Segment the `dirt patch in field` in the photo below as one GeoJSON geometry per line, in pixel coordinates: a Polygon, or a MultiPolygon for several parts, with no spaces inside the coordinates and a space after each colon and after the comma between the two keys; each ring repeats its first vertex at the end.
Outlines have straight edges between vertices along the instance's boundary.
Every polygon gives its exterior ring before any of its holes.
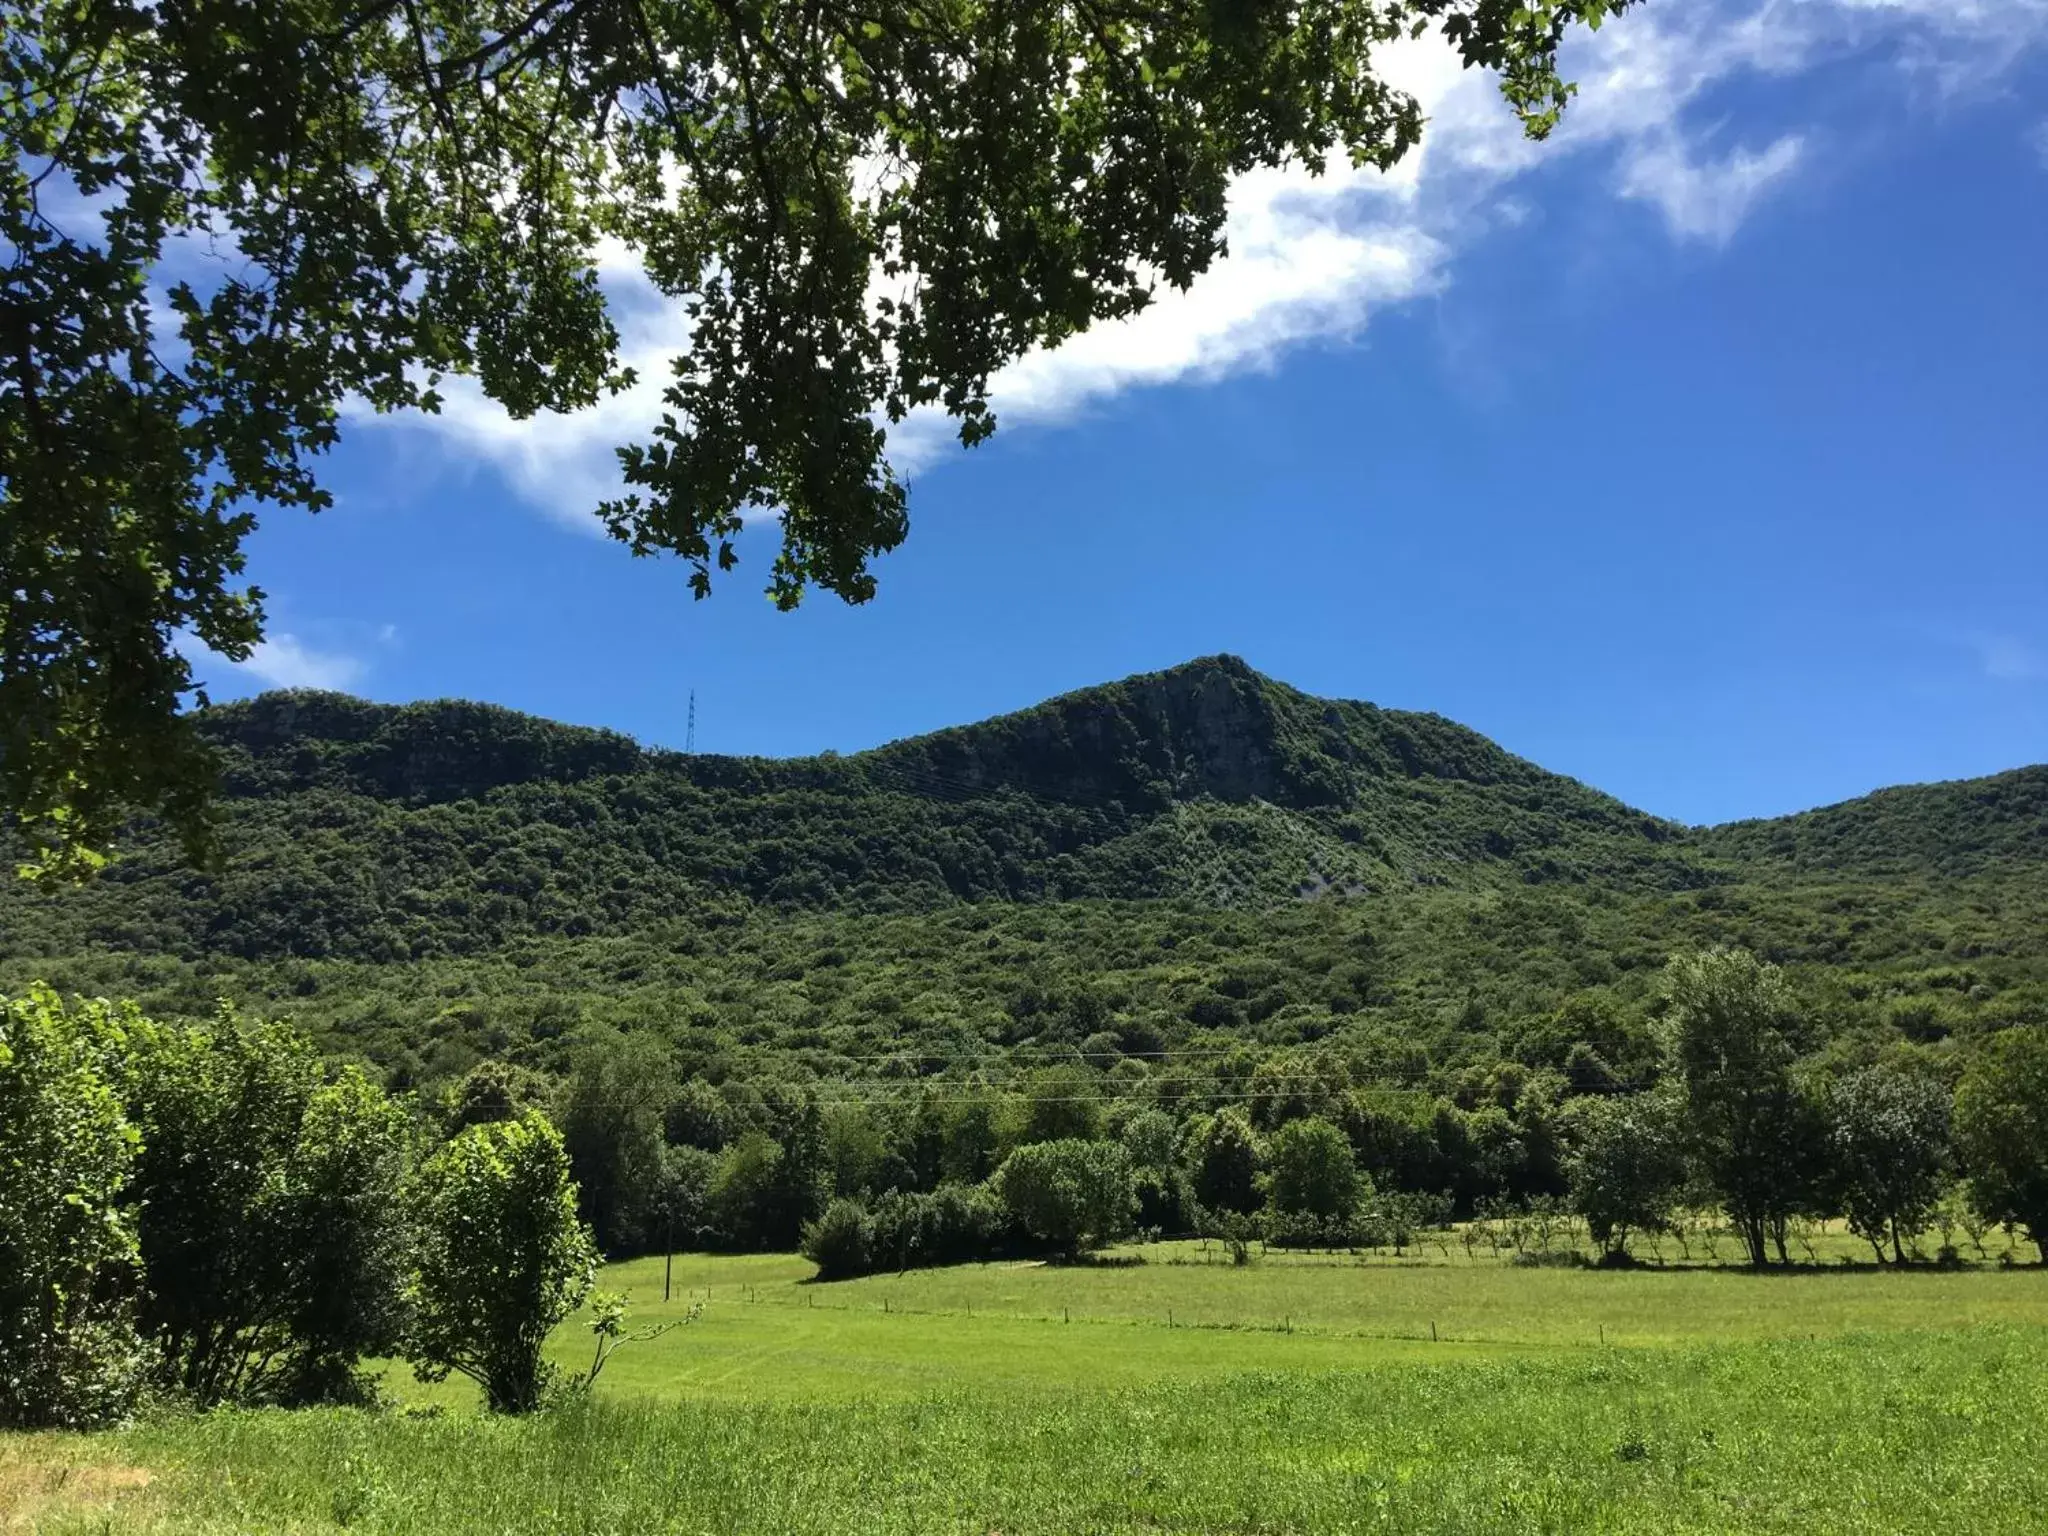
{"type": "Polygon", "coordinates": [[[0,1533],[11,1536],[36,1530],[55,1518],[108,1513],[139,1498],[155,1479],[146,1468],[82,1460],[68,1448],[37,1436],[9,1443],[0,1438],[0,1533]]]}

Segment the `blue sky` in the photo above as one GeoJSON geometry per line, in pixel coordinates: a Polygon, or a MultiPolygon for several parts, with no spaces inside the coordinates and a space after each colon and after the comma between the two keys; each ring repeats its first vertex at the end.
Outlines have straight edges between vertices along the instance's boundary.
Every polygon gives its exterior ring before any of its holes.
{"type": "MultiPolygon", "coordinates": [[[[609,483],[610,449],[654,408],[629,396],[588,417],[512,424],[466,393],[438,421],[357,421],[326,468],[340,505],[320,517],[272,514],[252,543],[250,576],[270,594],[272,639],[250,664],[199,666],[217,698],[279,685],[339,686],[383,701],[465,695],[678,746],[694,688],[700,750],[780,754],[859,747],[1029,704],[1056,692],[1224,650],[1308,691],[1442,713],[1653,812],[1697,822],[1790,811],[1898,782],[1973,775],[2048,758],[2048,4],[2035,0],[1783,0],[1760,7],[1651,0],[1572,54],[1583,95],[1550,146],[1522,145],[1482,82],[1417,49],[1390,60],[1433,115],[1425,150],[1394,175],[1262,176],[1238,189],[1229,260],[1136,322],[1024,363],[998,383],[999,434],[973,453],[947,447],[942,423],[911,422],[898,447],[913,484],[911,541],[879,565],[880,596],[860,610],[821,596],[782,616],[761,597],[773,532],[763,528],[710,602],[691,601],[680,565],[631,559],[586,517],[609,483]]],[[[612,284],[635,354],[658,360],[677,322],[621,272],[612,284]]]]}

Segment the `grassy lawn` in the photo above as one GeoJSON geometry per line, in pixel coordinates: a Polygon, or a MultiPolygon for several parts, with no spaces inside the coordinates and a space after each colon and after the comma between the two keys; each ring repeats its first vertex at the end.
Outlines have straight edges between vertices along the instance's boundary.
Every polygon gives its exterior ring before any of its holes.
{"type": "MultiPolygon", "coordinates": [[[[47,1532],[303,1532],[602,1533],[758,1531],[1948,1531],[2037,1531],[2048,1502],[2048,1274],[2038,1269],[1886,1272],[1835,1268],[1773,1277],[1709,1269],[1617,1273],[1510,1266],[1458,1254],[1410,1263],[1271,1256],[1243,1270],[1204,1261],[1198,1245],[1162,1245],[1131,1267],[980,1265],[818,1286],[793,1256],[678,1257],[666,1310],[659,1258],[613,1267],[605,1283],[630,1292],[643,1322],[707,1302],[698,1322],[616,1356],[593,1403],[524,1423],[486,1420],[461,1391],[390,1378],[408,1413],[250,1411],[152,1422],[114,1435],[0,1438],[0,1530],[47,1532]]],[[[584,1338],[572,1323],[559,1340],[564,1361],[581,1361],[584,1338]]]]}

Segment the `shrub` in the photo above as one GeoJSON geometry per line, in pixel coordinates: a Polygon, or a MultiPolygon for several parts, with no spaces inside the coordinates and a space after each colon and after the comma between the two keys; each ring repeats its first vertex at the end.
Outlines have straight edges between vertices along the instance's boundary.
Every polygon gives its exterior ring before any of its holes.
{"type": "Polygon", "coordinates": [[[555,1372],[541,1353],[549,1332],[589,1296],[598,1260],[592,1236],[577,1217],[576,1195],[560,1135],[542,1115],[531,1113],[519,1120],[473,1126],[443,1146],[419,1168],[410,1200],[419,1235],[419,1257],[409,1294],[414,1311],[405,1349],[421,1379],[433,1383],[455,1371],[477,1382],[495,1412],[529,1412],[542,1405],[555,1372]]]}
{"type": "Polygon", "coordinates": [[[873,1207],[874,1262],[877,1268],[898,1269],[959,1263],[991,1257],[1002,1250],[1008,1221],[1002,1203],[986,1188],[947,1184],[928,1195],[894,1190],[882,1196],[873,1207]]]}
{"type": "Polygon", "coordinates": [[[871,1218],[858,1201],[844,1198],[832,1201],[821,1216],[806,1227],[800,1251],[818,1267],[818,1279],[829,1281],[869,1274],[874,1266],[874,1230],[871,1218]]]}
{"type": "Polygon", "coordinates": [[[83,1428],[121,1417],[134,1401],[148,1359],[122,1295],[137,1264],[132,1213],[118,1206],[138,1140],[102,1068],[123,1047],[131,1018],[104,1003],[82,1003],[68,1010],[48,988],[36,987],[24,999],[0,1000],[0,1426],[83,1428]]]}
{"type": "Polygon", "coordinates": [[[128,1106],[142,1139],[125,1198],[139,1208],[138,1237],[146,1278],[140,1321],[160,1353],[165,1384],[205,1406],[229,1400],[361,1400],[370,1390],[357,1362],[397,1345],[407,1239],[401,1196],[408,1154],[407,1119],[398,1105],[351,1067],[330,1081],[311,1042],[280,1024],[245,1024],[225,1010],[209,1028],[142,1027],[134,1031],[126,1068],[128,1106]]]}
{"type": "Polygon", "coordinates": [[[1022,1229],[1071,1256],[1126,1235],[1137,1210],[1129,1158],[1122,1147],[1113,1143],[1069,1139],[1028,1144],[1011,1153],[992,1179],[993,1191],[1022,1229]]]}

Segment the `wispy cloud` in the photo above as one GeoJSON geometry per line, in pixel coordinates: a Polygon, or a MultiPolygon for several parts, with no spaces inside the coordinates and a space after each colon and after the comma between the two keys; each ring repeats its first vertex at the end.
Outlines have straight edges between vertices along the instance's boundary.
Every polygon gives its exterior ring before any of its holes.
{"type": "MultiPolygon", "coordinates": [[[[1400,44],[1381,57],[1387,73],[1416,95],[1430,118],[1422,149],[1388,175],[1337,164],[1319,178],[1300,170],[1254,172],[1235,187],[1228,229],[1230,253],[1185,292],[1163,292],[1145,312],[1015,363],[991,381],[992,404],[1005,430],[1059,424],[1133,388],[1202,381],[1268,367],[1292,348],[1355,339],[1381,310],[1443,291],[1453,282],[1457,254],[1487,229],[1525,217],[1530,196],[1514,184],[1544,163],[1573,156],[1605,160],[1616,196],[1655,208],[1670,239],[1722,246],[1814,157],[1812,125],[1776,131],[1762,141],[1696,118],[1706,94],[1734,80],[1788,80],[1826,60],[1865,50],[1892,57],[1907,96],[1927,80],[1946,95],[1998,80],[2018,56],[2048,40],[2048,0],[1740,0],[1633,10],[1572,45],[1564,63],[1582,89],[1557,135],[1540,147],[1525,140],[1488,81],[1434,42],[1400,44]]],[[[686,317],[630,278],[631,264],[614,253],[604,266],[618,296],[625,357],[641,374],[637,387],[584,413],[514,422],[473,388],[458,384],[439,418],[409,418],[441,436],[459,461],[495,470],[522,499],[571,526],[596,531],[591,508],[620,489],[615,447],[643,435],[659,417],[669,360],[688,341],[686,317]]],[[[892,428],[890,454],[900,471],[915,472],[949,458],[954,424],[930,411],[892,428]]]]}
{"type": "Polygon", "coordinates": [[[1789,134],[1760,151],[1737,150],[1718,161],[1696,161],[1684,141],[1676,136],[1661,143],[1637,147],[1625,158],[1620,187],[1623,196],[1651,201],[1660,210],[1674,238],[1698,240],[1718,246],[1728,244],[1759,198],[1775,183],[1792,171],[1802,157],[1803,139],[1789,134]]]}
{"type": "Polygon", "coordinates": [[[232,673],[270,687],[346,690],[359,683],[368,670],[362,658],[342,651],[316,648],[292,633],[278,631],[256,644],[246,662],[231,662],[188,636],[181,636],[177,647],[196,664],[229,668],[232,673]]]}
{"type": "Polygon", "coordinates": [[[1979,635],[1973,640],[1984,675],[1997,681],[2026,682],[2048,679],[2048,657],[2037,648],[2012,635],[1979,635]]]}
{"type": "Polygon", "coordinates": [[[2039,160],[2043,169],[2048,171],[2048,119],[2044,119],[2030,130],[2027,136],[2027,142],[2039,160]]]}

